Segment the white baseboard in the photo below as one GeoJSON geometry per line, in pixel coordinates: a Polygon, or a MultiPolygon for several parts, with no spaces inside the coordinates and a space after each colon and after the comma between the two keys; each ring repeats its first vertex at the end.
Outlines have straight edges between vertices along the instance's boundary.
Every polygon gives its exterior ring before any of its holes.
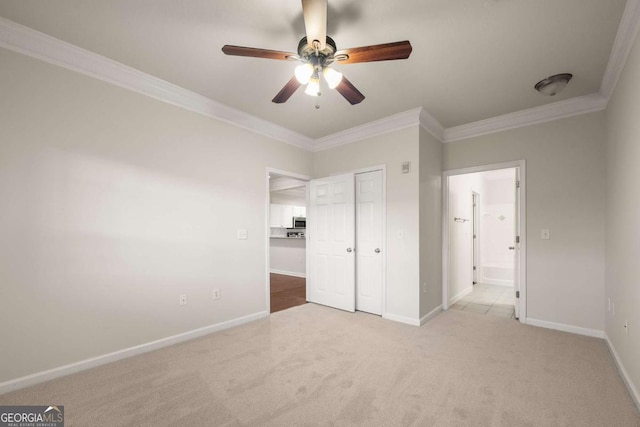
{"type": "Polygon", "coordinates": [[[425,323],[438,315],[442,310],[442,305],[440,305],[427,314],[420,319],[420,324],[421,326],[425,324],[425,323]]]}
{"type": "Polygon", "coordinates": [[[473,290],[473,286],[470,287],[462,291],[450,299],[448,305],[449,307],[456,303],[461,299],[472,292],[473,290]]]}
{"type": "Polygon", "coordinates": [[[600,330],[591,329],[570,325],[545,321],[534,319],[530,317],[526,319],[526,324],[539,327],[573,333],[581,335],[599,338],[604,338],[605,336],[604,331],[600,330]]]}
{"type": "Polygon", "coordinates": [[[264,311],[208,326],[183,333],[118,351],[95,357],[59,367],[0,383],[0,395],[6,393],[65,376],[109,363],[155,350],[222,330],[264,318],[269,316],[269,311],[264,311]]]}
{"type": "Polygon", "coordinates": [[[637,388],[632,381],[608,336],[605,331],[604,337],[605,341],[620,374],[639,412],[640,410],[640,393],[637,388]]]}
{"type": "Polygon", "coordinates": [[[383,313],[382,316],[385,320],[386,319],[406,324],[414,326],[421,326],[420,319],[411,318],[399,315],[397,315],[389,313],[383,313]]]}
{"type": "Polygon", "coordinates": [[[271,268],[270,273],[285,275],[303,278],[306,278],[306,274],[305,273],[289,272],[291,271],[278,270],[272,269],[271,268]]]}

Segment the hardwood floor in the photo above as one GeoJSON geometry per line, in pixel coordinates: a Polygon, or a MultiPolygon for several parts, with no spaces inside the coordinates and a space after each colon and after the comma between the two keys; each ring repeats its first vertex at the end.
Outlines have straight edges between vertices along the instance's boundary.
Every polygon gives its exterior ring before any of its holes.
{"type": "Polygon", "coordinates": [[[292,276],[270,273],[270,311],[272,313],[303,304],[306,304],[306,279],[292,276]]]}

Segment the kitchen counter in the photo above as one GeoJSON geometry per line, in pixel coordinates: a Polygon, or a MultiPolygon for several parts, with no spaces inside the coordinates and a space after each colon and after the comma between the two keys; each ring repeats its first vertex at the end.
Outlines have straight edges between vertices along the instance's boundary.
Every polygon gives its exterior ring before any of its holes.
{"type": "Polygon", "coordinates": [[[304,241],[306,239],[304,238],[294,237],[276,236],[271,236],[270,239],[277,239],[294,240],[300,240],[304,241]]]}

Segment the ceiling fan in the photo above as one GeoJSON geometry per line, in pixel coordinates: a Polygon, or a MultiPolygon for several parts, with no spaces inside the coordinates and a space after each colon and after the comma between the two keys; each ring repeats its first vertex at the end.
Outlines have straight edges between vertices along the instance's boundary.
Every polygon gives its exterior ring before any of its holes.
{"type": "Polygon", "coordinates": [[[348,101],[353,105],[361,102],[365,97],[356,87],[339,72],[330,67],[334,62],[346,64],[403,59],[408,58],[412,51],[412,47],[409,41],[404,41],[337,50],[336,44],[332,38],[326,35],[327,19],[327,0],[302,0],[302,4],[306,35],[299,42],[297,53],[293,53],[248,47],[229,45],[223,46],[222,51],[227,55],[252,57],[281,60],[292,60],[302,63],[296,67],[294,76],[273,99],[273,103],[285,103],[301,85],[307,85],[305,93],[312,96],[320,95],[320,74],[324,77],[330,89],[335,89],[348,101]]]}

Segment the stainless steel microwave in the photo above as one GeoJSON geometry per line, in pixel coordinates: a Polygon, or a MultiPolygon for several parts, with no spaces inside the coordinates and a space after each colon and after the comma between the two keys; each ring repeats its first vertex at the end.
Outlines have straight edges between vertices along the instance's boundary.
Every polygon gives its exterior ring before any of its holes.
{"type": "Polygon", "coordinates": [[[306,218],[304,217],[293,217],[293,228],[306,228],[306,218]]]}

